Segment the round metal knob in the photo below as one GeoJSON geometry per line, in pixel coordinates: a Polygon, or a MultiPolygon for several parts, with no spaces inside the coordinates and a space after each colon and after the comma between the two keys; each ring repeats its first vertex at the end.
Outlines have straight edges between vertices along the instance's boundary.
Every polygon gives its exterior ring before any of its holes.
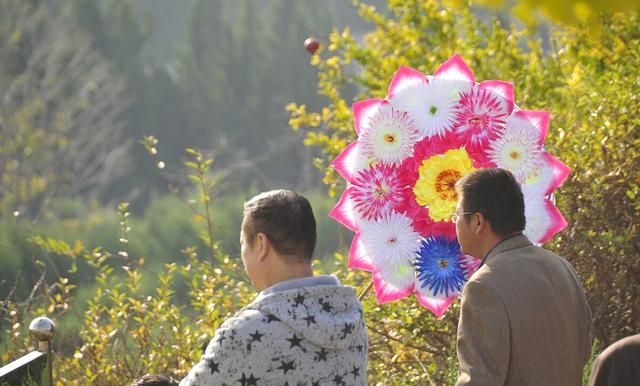
{"type": "Polygon", "coordinates": [[[38,317],[31,322],[29,328],[31,336],[39,342],[39,351],[46,351],[49,347],[49,343],[55,334],[55,325],[53,321],[46,317],[38,317]]]}

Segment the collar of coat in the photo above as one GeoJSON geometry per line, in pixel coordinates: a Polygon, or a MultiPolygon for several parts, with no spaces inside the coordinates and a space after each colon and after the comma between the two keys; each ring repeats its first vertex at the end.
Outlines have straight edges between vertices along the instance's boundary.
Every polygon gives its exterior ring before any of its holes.
{"type": "Polygon", "coordinates": [[[503,252],[527,246],[532,245],[531,241],[525,236],[521,233],[517,233],[519,234],[512,235],[500,241],[495,245],[492,248],[483,259],[478,269],[484,265],[488,260],[497,255],[503,252]]]}

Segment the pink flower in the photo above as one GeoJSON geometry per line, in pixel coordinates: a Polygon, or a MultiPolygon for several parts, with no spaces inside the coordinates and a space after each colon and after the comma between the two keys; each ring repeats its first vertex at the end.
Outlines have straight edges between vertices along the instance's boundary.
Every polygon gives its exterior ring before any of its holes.
{"type": "Polygon", "coordinates": [[[462,92],[461,97],[457,109],[457,118],[454,126],[453,133],[463,140],[470,153],[474,153],[479,152],[483,153],[489,141],[495,140],[505,128],[507,119],[511,112],[509,109],[509,104],[505,102],[503,98],[487,88],[477,85],[469,91],[462,92]]]}
{"type": "Polygon", "coordinates": [[[369,169],[361,170],[353,182],[351,192],[354,208],[361,218],[366,221],[373,220],[377,220],[384,213],[391,209],[398,210],[404,203],[403,187],[398,175],[398,170],[390,165],[384,164],[372,165],[369,169]]]}

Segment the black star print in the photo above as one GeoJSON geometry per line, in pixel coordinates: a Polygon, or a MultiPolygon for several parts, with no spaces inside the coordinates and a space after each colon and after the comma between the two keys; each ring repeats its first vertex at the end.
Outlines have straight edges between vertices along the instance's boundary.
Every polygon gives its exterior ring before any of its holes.
{"type": "Polygon", "coordinates": [[[357,345],[356,348],[360,354],[361,352],[362,354],[363,349],[363,345],[357,345]]]}
{"type": "Polygon", "coordinates": [[[226,338],[227,339],[224,335],[221,335],[216,341],[221,347],[223,342],[226,338]]]}
{"type": "Polygon", "coordinates": [[[307,317],[301,318],[307,322],[307,326],[309,327],[311,323],[316,324],[315,316],[309,315],[307,317]]]}
{"type": "Polygon", "coordinates": [[[321,300],[320,298],[320,303],[322,306],[322,311],[327,312],[331,312],[333,308],[330,303],[331,302],[323,302],[322,298],[321,300]]]}
{"type": "Polygon", "coordinates": [[[219,368],[219,363],[217,363],[212,360],[209,360],[206,365],[210,370],[212,375],[216,372],[220,373],[219,368]]]}
{"type": "Polygon", "coordinates": [[[333,380],[333,381],[336,385],[340,385],[344,386],[345,384],[343,380],[343,376],[336,375],[333,380]]]}
{"type": "Polygon", "coordinates": [[[252,373],[248,379],[243,371],[242,376],[242,378],[237,380],[237,381],[241,383],[241,386],[257,386],[257,381],[261,378],[255,378],[252,373]]]}
{"type": "Polygon", "coordinates": [[[267,323],[270,323],[274,321],[280,321],[280,319],[273,315],[269,314],[265,317],[268,318],[264,321],[267,323]]]}
{"type": "Polygon", "coordinates": [[[349,334],[353,331],[354,325],[350,323],[345,323],[345,325],[343,329],[342,330],[342,335],[341,339],[342,339],[346,338],[347,334],[349,334]]]}
{"type": "Polygon", "coordinates": [[[255,341],[261,342],[261,337],[265,335],[263,334],[261,334],[257,329],[256,332],[252,334],[250,334],[251,338],[252,338],[252,342],[255,341]]]}
{"type": "Polygon", "coordinates": [[[314,359],[314,360],[319,361],[326,361],[327,359],[327,357],[328,351],[327,351],[323,348],[320,350],[322,351],[316,352],[316,356],[314,359]]]}
{"type": "Polygon", "coordinates": [[[295,306],[296,306],[300,305],[304,303],[305,297],[300,293],[298,293],[298,294],[294,300],[295,300],[295,306]]]}
{"type": "Polygon", "coordinates": [[[283,370],[284,374],[288,374],[286,373],[290,370],[295,370],[294,361],[287,362],[283,361],[281,361],[281,366],[277,368],[283,370]]]}
{"type": "Polygon", "coordinates": [[[302,340],[300,337],[299,339],[295,333],[294,333],[292,337],[293,338],[285,339],[290,342],[290,348],[292,348],[296,346],[301,347],[300,343],[302,340]]]}
{"type": "Polygon", "coordinates": [[[354,366],[353,367],[353,371],[352,369],[351,374],[353,374],[354,378],[356,378],[360,375],[359,374],[360,369],[358,367],[354,366]]]}

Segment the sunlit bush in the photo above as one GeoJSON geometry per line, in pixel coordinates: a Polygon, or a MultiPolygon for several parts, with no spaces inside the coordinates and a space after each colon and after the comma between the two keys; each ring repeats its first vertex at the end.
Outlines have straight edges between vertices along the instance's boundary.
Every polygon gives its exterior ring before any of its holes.
{"type": "MultiPolygon", "coordinates": [[[[356,1],[361,16],[374,25],[375,30],[361,38],[352,35],[349,29],[332,32],[327,44],[310,60],[319,70],[318,91],[327,98],[327,105],[319,111],[309,111],[304,104],[289,104],[291,128],[306,131],[306,144],[320,151],[315,163],[323,172],[330,196],[337,197],[345,184],[329,164],[355,136],[350,108],[354,100],[385,97],[390,79],[401,64],[431,75],[442,62],[457,52],[468,63],[479,80],[501,79],[514,82],[516,103],[526,109],[551,111],[551,124],[546,146],[574,171],[556,195],[558,205],[569,223],[568,228],[547,245],[571,261],[583,281],[594,316],[594,333],[601,346],[640,330],[640,245],[638,237],[640,213],[640,129],[640,81],[638,77],[640,41],[640,21],[637,12],[599,18],[598,37],[586,30],[553,28],[548,42],[543,42],[536,31],[505,26],[497,18],[487,25],[479,20],[468,8],[450,8],[434,1],[388,0],[388,13],[356,1]]],[[[370,383],[417,384],[432,379],[436,384],[452,382],[455,377],[450,368],[454,347],[457,309],[452,309],[443,320],[436,320],[413,300],[378,307],[367,301],[366,308],[374,342],[371,352],[370,383]]]]}

